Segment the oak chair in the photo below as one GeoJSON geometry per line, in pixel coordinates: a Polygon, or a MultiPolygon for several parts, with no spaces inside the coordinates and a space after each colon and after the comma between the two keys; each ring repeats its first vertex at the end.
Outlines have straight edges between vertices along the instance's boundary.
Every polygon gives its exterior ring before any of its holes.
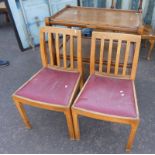
{"type": "Polygon", "coordinates": [[[151,59],[151,55],[155,44],[155,30],[153,30],[152,26],[148,25],[145,25],[144,30],[144,32],[142,34],[142,39],[146,40],[145,41],[145,48],[146,46],[146,41],[148,40],[150,44],[150,45],[147,56],[147,60],[150,60],[151,59]]]}
{"type": "Polygon", "coordinates": [[[76,94],[79,88],[81,82],[82,72],[81,44],[81,31],[77,30],[68,29],[62,28],[47,27],[43,27],[40,31],[40,45],[41,57],[43,68],[38,72],[13,94],[12,97],[17,108],[27,128],[31,128],[29,121],[23,106],[24,104],[35,107],[55,111],[62,112],[65,114],[67,122],[69,134],[71,139],[74,139],[74,134],[72,118],[71,113],[71,105],[76,94]],[[70,37],[70,53],[71,55],[70,60],[70,64],[66,58],[66,37],[70,37]],[[77,57],[78,59],[77,64],[74,63],[73,58],[73,48],[74,50],[73,41],[75,38],[78,44],[77,49],[77,57]],[[60,35],[63,42],[63,60],[60,60],[59,44],[60,40],[60,35]],[[56,50],[57,65],[54,65],[54,61],[53,57],[54,50],[56,50]],[[53,36],[55,37],[55,41],[53,40],[53,36]]]}
{"type": "Polygon", "coordinates": [[[90,75],[84,85],[81,91],[73,104],[72,108],[72,112],[75,135],[76,140],[80,140],[80,132],[79,127],[78,116],[80,115],[96,119],[118,123],[127,124],[131,126],[131,130],[126,148],[127,152],[131,149],[138,126],[140,121],[138,108],[134,81],[135,79],[138,61],[141,37],[137,35],[115,33],[97,32],[93,32],[91,43],[90,69],[90,75]],[[108,52],[107,65],[103,65],[104,53],[104,46],[106,41],[109,41],[109,48],[108,52]],[[95,63],[96,45],[96,41],[100,41],[99,67],[95,63]],[[132,66],[130,70],[126,67],[129,59],[131,45],[134,45],[134,52],[132,60],[132,66]],[[126,49],[124,53],[124,59],[123,68],[119,66],[120,56],[123,54],[121,50],[123,44],[126,44],[126,49]],[[112,60],[111,56],[115,53],[115,67],[112,66],[112,60]],[[117,44],[117,49],[113,51],[113,43],[117,44]]]}

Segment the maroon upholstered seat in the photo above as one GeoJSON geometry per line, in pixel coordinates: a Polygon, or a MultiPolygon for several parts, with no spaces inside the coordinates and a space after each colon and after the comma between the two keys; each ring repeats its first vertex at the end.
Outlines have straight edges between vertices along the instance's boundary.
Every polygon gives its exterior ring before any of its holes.
{"type": "Polygon", "coordinates": [[[16,95],[33,100],[43,102],[49,103],[62,105],[66,105],[68,104],[72,93],[76,83],[79,78],[79,73],[69,72],[54,70],[55,69],[44,68],[31,79],[28,83],[18,90],[15,94],[16,95]]]}
{"type": "Polygon", "coordinates": [[[92,75],[78,99],[74,105],[75,108],[79,108],[92,111],[106,114],[119,116],[126,117],[136,117],[136,110],[134,96],[132,81],[131,80],[121,79],[111,78],[92,75]]]}

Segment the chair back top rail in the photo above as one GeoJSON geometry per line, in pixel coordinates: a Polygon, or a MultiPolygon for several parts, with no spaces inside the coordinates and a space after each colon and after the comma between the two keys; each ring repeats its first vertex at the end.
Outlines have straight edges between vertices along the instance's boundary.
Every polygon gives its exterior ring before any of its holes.
{"type": "Polygon", "coordinates": [[[45,67],[50,66],[66,70],[76,70],[82,73],[82,60],[81,41],[81,31],[79,30],[64,28],[59,28],[55,27],[45,26],[46,27],[42,27],[40,31],[40,47],[41,53],[42,65],[45,67]],[[69,40],[70,47],[69,51],[70,55],[70,60],[67,60],[67,49],[66,45],[69,40]],[[74,54],[74,50],[76,50],[77,60],[77,65],[75,65],[73,60],[74,54]],[[61,61],[60,52],[63,51],[61,54],[63,55],[63,59],[61,61]],[[78,44],[77,45],[77,49],[74,49],[74,43],[78,44]],[[62,50],[60,50],[60,42],[62,45],[62,50]],[[75,38],[75,42],[74,40],[75,38]]]}
{"type": "Polygon", "coordinates": [[[121,78],[129,79],[134,80],[136,75],[137,66],[138,62],[139,54],[141,40],[141,36],[137,35],[127,34],[119,33],[99,32],[95,32],[95,30],[92,34],[91,46],[90,65],[90,74],[94,74],[95,73],[104,75],[109,76],[113,76],[121,78]],[[96,41],[99,40],[100,40],[100,47],[99,62],[98,71],[96,71],[95,57],[96,57],[96,41]],[[107,40],[109,42],[109,46],[107,56],[107,65],[104,65],[103,62],[105,52],[104,47],[106,41],[107,44],[107,40]],[[119,65],[120,60],[120,56],[121,58],[123,54],[123,66],[121,69],[119,65]],[[127,67],[129,59],[130,56],[131,66],[130,72],[129,69],[127,67]],[[116,44],[117,42],[117,47],[115,51],[113,47],[114,43],[116,44]],[[121,50],[123,45],[124,47],[125,45],[125,51],[121,50]],[[114,67],[113,65],[112,67],[112,63],[115,63],[114,67]],[[131,49],[132,47],[132,51],[131,49]]]}

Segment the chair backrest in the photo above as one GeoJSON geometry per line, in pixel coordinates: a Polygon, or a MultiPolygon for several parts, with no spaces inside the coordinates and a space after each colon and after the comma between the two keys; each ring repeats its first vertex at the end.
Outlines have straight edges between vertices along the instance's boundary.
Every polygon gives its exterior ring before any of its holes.
{"type": "Polygon", "coordinates": [[[140,48],[141,36],[137,35],[119,33],[101,32],[93,32],[92,36],[91,45],[90,65],[90,74],[94,74],[95,73],[104,75],[108,76],[112,76],[134,80],[135,79],[138,61],[140,48]],[[99,52],[98,56],[99,64],[97,67],[95,63],[96,61],[96,44],[98,43],[100,42],[99,52]],[[109,50],[105,51],[105,43],[107,47],[107,42],[108,44],[108,49],[109,50]],[[120,64],[120,57],[123,58],[123,59],[120,64]],[[129,60],[130,62],[130,68],[128,65],[129,60]],[[114,44],[116,48],[113,48],[114,44]],[[105,60],[106,58],[106,62],[105,64],[105,60]],[[106,54],[104,53],[107,52],[106,54]]]}
{"type": "Polygon", "coordinates": [[[82,73],[82,61],[81,42],[81,32],[80,30],[76,30],[65,28],[60,28],[54,27],[46,26],[40,29],[40,45],[42,64],[45,68],[46,67],[50,66],[55,67],[66,70],[76,70],[82,73]],[[76,50],[77,58],[77,64],[75,64],[74,59],[74,55],[73,51],[75,51],[74,46],[75,43],[78,45],[76,50]],[[69,42],[70,46],[70,51],[68,51],[67,50],[66,46],[66,42],[69,42]],[[68,59],[67,54],[68,52],[70,53],[70,57],[68,59]],[[59,49],[62,47],[62,50],[59,49]]]}

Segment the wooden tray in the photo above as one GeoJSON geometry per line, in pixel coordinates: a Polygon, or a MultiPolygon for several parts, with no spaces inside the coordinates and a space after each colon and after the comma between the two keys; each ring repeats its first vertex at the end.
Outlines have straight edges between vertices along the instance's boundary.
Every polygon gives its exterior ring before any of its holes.
{"type": "Polygon", "coordinates": [[[79,7],[67,6],[54,15],[46,18],[46,25],[62,25],[72,27],[92,28],[105,30],[109,30],[123,32],[137,33],[140,34],[143,32],[143,25],[142,18],[142,14],[135,11],[110,9],[89,8],[83,7],[79,7]]]}

